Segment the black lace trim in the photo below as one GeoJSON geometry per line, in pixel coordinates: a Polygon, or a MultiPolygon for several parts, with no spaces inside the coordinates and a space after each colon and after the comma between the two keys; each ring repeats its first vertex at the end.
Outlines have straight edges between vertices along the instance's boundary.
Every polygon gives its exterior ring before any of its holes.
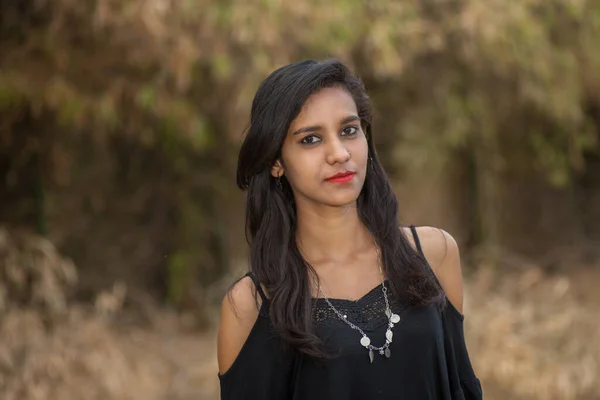
{"type": "MultiPolygon", "coordinates": [[[[382,290],[382,283],[374,288],[361,298],[355,301],[343,299],[329,299],[331,303],[342,315],[346,315],[348,320],[362,329],[366,331],[371,331],[376,329],[382,325],[387,324],[388,319],[385,313],[385,301],[382,290]]],[[[323,298],[317,298],[313,310],[313,317],[316,324],[344,323],[340,319],[323,298]]],[[[387,293],[392,311],[399,315],[406,306],[396,299],[387,285],[388,289],[387,293]]]]}

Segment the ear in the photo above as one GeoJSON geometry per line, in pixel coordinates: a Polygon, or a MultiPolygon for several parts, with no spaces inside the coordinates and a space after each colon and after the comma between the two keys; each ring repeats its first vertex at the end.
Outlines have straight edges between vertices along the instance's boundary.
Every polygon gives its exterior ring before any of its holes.
{"type": "Polygon", "coordinates": [[[271,175],[276,178],[283,176],[284,172],[283,166],[279,159],[273,165],[271,169],[271,175]]]}

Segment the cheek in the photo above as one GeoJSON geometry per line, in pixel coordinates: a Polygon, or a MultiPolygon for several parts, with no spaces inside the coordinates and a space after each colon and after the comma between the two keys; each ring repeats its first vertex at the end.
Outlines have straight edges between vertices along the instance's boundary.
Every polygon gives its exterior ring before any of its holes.
{"type": "Polygon", "coordinates": [[[314,171],[318,165],[315,161],[310,151],[303,151],[297,148],[296,144],[292,144],[288,142],[283,144],[282,153],[282,157],[284,164],[284,168],[286,176],[289,182],[294,186],[302,185],[302,182],[311,176],[311,171],[314,171]]]}
{"type": "Polygon", "coordinates": [[[320,167],[319,157],[315,154],[317,152],[298,152],[288,159],[286,166],[286,170],[291,183],[295,186],[302,186],[309,185],[314,179],[319,177],[320,167]]]}
{"type": "Polygon", "coordinates": [[[357,165],[361,167],[367,164],[368,156],[368,144],[365,137],[363,136],[358,140],[354,141],[351,145],[349,149],[353,156],[354,161],[357,165]]]}

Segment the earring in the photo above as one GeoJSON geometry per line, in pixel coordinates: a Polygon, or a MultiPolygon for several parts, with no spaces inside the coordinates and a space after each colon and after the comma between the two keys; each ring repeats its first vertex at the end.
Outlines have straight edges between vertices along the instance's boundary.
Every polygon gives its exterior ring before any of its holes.
{"type": "Polygon", "coordinates": [[[276,185],[280,191],[281,190],[283,189],[281,180],[281,176],[278,176],[276,179],[276,185]]]}

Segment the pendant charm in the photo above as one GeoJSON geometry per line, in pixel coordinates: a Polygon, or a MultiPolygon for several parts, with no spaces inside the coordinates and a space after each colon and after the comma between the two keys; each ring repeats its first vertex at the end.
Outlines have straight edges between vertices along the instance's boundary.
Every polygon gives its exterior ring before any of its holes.
{"type": "Polygon", "coordinates": [[[367,336],[363,336],[360,340],[360,344],[364,347],[368,348],[368,347],[370,344],[371,343],[369,338],[367,336]]]}
{"type": "Polygon", "coordinates": [[[391,351],[389,347],[388,346],[385,350],[385,357],[389,359],[391,356],[391,351]]]}
{"type": "Polygon", "coordinates": [[[389,342],[392,342],[393,334],[393,333],[389,328],[386,332],[386,337],[389,342]]]}
{"type": "Polygon", "coordinates": [[[369,355],[370,363],[373,363],[374,359],[374,354],[372,350],[369,350],[369,355]]]}
{"type": "Polygon", "coordinates": [[[395,324],[396,322],[397,324],[400,320],[400,316],[396,314],[392,314],[390,318],[390,321],[395,324]]]}
{"type": "Polygon", "coordinates": [[[389,308],[388,307],[385,311],[385,314],[389,319],[392,314],[389,308]]]}
{"type": "Polygon", "coordinates": [[[384,355],[384,350],[382,349],[378,351],[380,352],[379,353],[380,355],[384,355]]]}

